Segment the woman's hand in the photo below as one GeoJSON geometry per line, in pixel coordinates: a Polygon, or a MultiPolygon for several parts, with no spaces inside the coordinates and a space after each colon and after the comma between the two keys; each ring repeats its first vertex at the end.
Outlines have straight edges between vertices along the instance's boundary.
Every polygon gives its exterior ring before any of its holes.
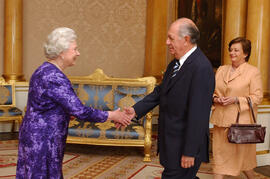
{"type": "Polygon", "coordinates": [[[236,97],[214,97],[214,103],[217,103],[224,106],[232,104],[234,104],[238,103],[238,98],[236,97]]]}
{"type": "Polygon", "coordinates": [[[215,96],[213,99],[214,103],[220,104],[223,105],[222,98],[224,97],[219,97],[215,96]]]}
{"type": "Polygon", "coordinates": [[[236,104],[238,102],[238,98],[236,97],[223,97],[223,98],[222,102],[224,106],[232,104],[236,104]]]}
{"type": "MultiPolygon", "coordinates": [[[[132,120],[136,115],[135,111],[133,107],[127,107],[129,108],[124,108],[124,111],[126,115],[127,115],[130,120],[132,120]]],[[[123,126],[119,123],[115,122],[115,127],[118,129],[123,126]]]]}
{"type": "Polygon", "coordinates": [[[128,115],[130,119],[133,119],[136,115],[135,111],[133,107],[127,107],[129,108],[124,108],[124,112],[128,115]]]}
{"type": "Polygon", "coordinates": [[[112,120],[116,123],[116,127],[120,127],[119,123],[120,124],[123,126],[126,126],[130,124],[131,122],[130,116],[125,113],[120,111],[120,108],[116,109],[118,110],[113,111],[109,111],[108,114],[109,114],[108,116],[108,120],[112,120]]]}

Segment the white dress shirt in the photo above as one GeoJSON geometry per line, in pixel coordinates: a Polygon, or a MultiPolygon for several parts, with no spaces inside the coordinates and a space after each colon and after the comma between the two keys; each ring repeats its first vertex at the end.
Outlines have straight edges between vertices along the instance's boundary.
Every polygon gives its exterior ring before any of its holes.
{"type": "Polygon", "coordinates": [[[178,69],[179,71],[181,67],[189,56],[196,50],[197,46],[196,44],[192,49],[191,49],[183,56],[179,59],[179,64],[180,62],[179,69],[178,69]]]}

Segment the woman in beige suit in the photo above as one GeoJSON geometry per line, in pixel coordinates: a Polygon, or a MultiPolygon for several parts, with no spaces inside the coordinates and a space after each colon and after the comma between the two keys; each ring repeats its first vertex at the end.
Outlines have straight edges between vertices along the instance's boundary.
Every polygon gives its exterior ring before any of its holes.
{"type": "Polygon", "coordinates": [[[232,40],[229,44],[229,52],[232,64],[219,67],[216,73],[216,87],[213,98],[213,106],[211,118],[211,122],[214,126],[213,131],[213,163],[214,179],[222,179],[226,175],[238,176],[242,170],[249,179],[254,179],[254,174],[253,170],[256,166],[256,144],[233,144],[228,142],[227,136],[228,128],[231,124],[236,122],[237,111],[240,110],[240,123],[247,124],[253,122],[250,113],[248,104],[246,98],[248,96],[250,97],[253,105],[255,114],[257,114],[257,106],[262,100],[263,95],[262,90],[262,82],[259,70],[255,67],[247,63],[249,59],[251,50],[251,45],[250,41],[241,37],[239,37],[232,40]]]}

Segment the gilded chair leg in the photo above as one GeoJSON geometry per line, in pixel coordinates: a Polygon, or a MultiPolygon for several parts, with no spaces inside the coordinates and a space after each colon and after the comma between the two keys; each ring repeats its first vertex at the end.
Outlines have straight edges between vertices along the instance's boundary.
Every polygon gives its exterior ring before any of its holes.
{"type": "Polygon", "coordinates": [[[147,118],[145,126],[145,131],[144,148],[144,152],[145,156],[143,161],[146,162],[150,162],[151,160],[151,154],[152,138],[151,140],[152,136],[152,130],[151,113],[148,113],[146,117],[147,118]]]}
{"type": "Polygon", "coordinates": [[[22,124],[23,117],[19,117],[21,118],[18,120],[18,129],[20,129],[20,125],[22,124]]]}
{"type": "Polygon", "coordinates": [[[145,154],[145,156],[143,160],[145,162],[151,162],[151,159],[150,154],[145,154]]]}
{"type": "Polygon", "coordinates": [[[145,157],[144,157],[143,161],[146,162],[151,162],[151,142],[152,144],[151,140],[147,140],[149,141],[145,141],[144,150],[145,157]]]}

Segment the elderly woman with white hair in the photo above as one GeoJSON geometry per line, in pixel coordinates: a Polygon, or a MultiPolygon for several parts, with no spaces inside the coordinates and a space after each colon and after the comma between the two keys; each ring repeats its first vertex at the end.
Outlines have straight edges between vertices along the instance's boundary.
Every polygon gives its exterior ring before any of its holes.
{"type": "Polygon", "coordinates": [[[45,54],[48,60],[35,70],[31,78],[29,86],[27,109],[19,131],[19,143],[17,169],[16,174],[16,178],[20,179],[31,178],[38,178],[43,179],[47,178],[54,179],[58,179],[63,178],[62,169],[62,165],[70,115],[74,116],[83,120],[94,122],[104,122],[108,120],[112,120],[125,126],[130,124],[130,118],[124,113],[119,110],[111,111],[103,111],[84,106],[76,95],[68,78],[63,72],[65,68],[75,65],[76,59],[80,54],[77,48],[76,35],[72,29],[63,27],[64,28],[57,28],[48,35],[47,41],[44,46],[45,54]]]}

